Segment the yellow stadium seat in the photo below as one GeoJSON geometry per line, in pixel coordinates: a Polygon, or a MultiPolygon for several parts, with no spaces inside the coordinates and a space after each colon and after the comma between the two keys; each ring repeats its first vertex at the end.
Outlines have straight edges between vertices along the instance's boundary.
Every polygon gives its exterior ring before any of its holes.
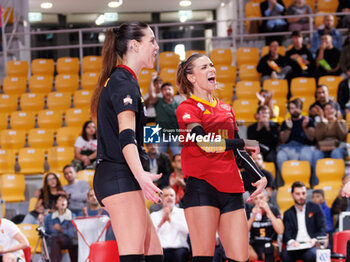
{"type": "Polygon", "coordinates": [[[102,67],[102,57],[100,56],[84,56],[82,62],[82,69],[84,73],[87,72],[100,72],[102,67]]]}
{"type": "Polygon", "coordinates": [[[255,99],[256,97],[256,93],[260,91],[261,87],[260,86],[260,82],[258,81],[240,81],[236,83],[235,91],[236,97],[239,99],[255,99]]]}
{"type": "Polygon", "coordinates": [[[287,210],[294,205],[294,201],[291,195],[291,185],[287,185],[289,186],[283,186],[278,188],[277,193],[277,198],[276,196],[277,203],[280,209],[281,214],[282,214],[287,210]]]}
{"type": "Polygon", "coordinates": [[[265,162],[264,160],[263,164],[263,168],[268,171],[272,174],[275,179],[276,177],[276,168],[274,163],[272,162],[265,162]]]}
{"type": "Polygon", "coordinates": [[[257,99],[250,99],[252,100],[244,99],[238,99],[233,102],[233,109],[235,114],[236,120],[239,123],[243,123],[249,125],[256,121],[255,116],[256,111],[258,102],[257,99]]]}
{"type": "Polygon", "coordinates": [[[236,67],[231,65],[219,65],[215,67],[216,71],[216,80],[219,82],[225,82],[230,83],[233,85],[234,85],[236,80],[236,76],[237,72],[236,71],[236,67]]]}
{"type": "Polygon", "coordinates": [[[319,78],[318,83],[320,85],[322,84],[327,86],[329,91],[329,95],[331,96],[334,101],[337,101],[337,92],[339,83],[344,79],[340,76],[323,76],[319,78]]]}
{"type": "Polygon", "coordinates": [[[67,126],[71,126],[82,127],[85,122],[89,120],[90,120],[90,115],[89,108],[85,108],[72,108],[67,110],[65,116],[65,122],[67,126]]]}
{"type": "Polygon", "coordinates": [[[45,101],[45,94],[39,93],[23,93],[20,97],[20,109],[24,111],[38,111],[44,109],[45,101]]]}
{"type": "Polygon", "coordinates": [[[292,3],[293,5],[293,1],[295,0],[282,0],[282,1],[286,8],[290,6],[292,3]]]}
{"type": "Polygon", "coordinates": [[[27,61],[12,60],[7,62],[6,72],[8,76],[20,76],[25,78],[26,79],[27,79],[29,67],[27,61]]]}
{"type": "Polygon", "coordinates": [[[1,113],[0,111],[0,130],[2,130],[7,129],[9,122],[8,114],[6,113],[1,113]]]}
{"type": "Polygon", "coordinates": [[[280,120],[284,120],[284,116],[286,115],[287,109],[287,98],[283,97],[273,97],[271,101],[273,105],[275,105],[279,107],[279,118],[280,120]]]}
{"type": "Polygon", "coordinates": [[[62,57],[57,59],[56,69],[58,74],[79,74],[79,60],[78,58],[68,57],[62,57]]]}
{"type": "Polygon", "coordinates": [[[165,68],[177,68],[178,64],[180,63],[180,59],[179,55],[174,52],[168,51],[166,52],[161,52],[160,51],[158,60],[160,69],[165,68]]]}
{"type": "Polygon", "coordinates": [[[6,149],[0,149],[0,173],[12,173],[15,171],[16,155],[15,151],[14,150],[6,149]]]}
{"type": "Polygon", "coordinates": [[[28,141],[29,147],[34,148],[48,148],[53,146],[54,142],[54,133],[52,129],[34,128],[35,129],[30,129],[28,133],[28,141]]]}
{"type": "Polygon", "coordinates": [[[339,2],[339,0],[317,0],[317,8],[319,12],[324,12],[331,13],[336,12],[339,2]]]}
{"type": "Polygon", "coordinates": [[[237,65],[239,68],[239,70],[242,65],[248,65],[246,64],[253,65],[257,65],[259,61],[259,49],[255,47],[241,47],[237,49],[236,57],[236,61],[237,65]]]}
{"type": "Polygon", "coordinates": [[[195,54],[201,54],[206,55],[206,52],[203,50],[189,50],[185,51],[185,58],[187,59],[191,56],[195,54]]]}
{"type": "Polygon", "coordinates": [[[47,158],[49,166],[51,172],[60,171],[62,170],[64,166],[70,163],[74,158],[74,148],[72,147],[52,147],[48,149],[48,153],[47,158]]]}
{"type": "Polygon", "coordinates": [[[5,113],[10,113],[17,110],[18,106],[18,96],[14,94],[0,94],[0,112],[5,113]]]}
{"type": "Polygon", "coordinates": [[[90,90],[78,90],[74,92],[73,97],[74,107],[79,108],[89,107],[90,105],[92,95],[92,91],[90,90]]]}
{"type": "Polygon", "coordinates": [[[29,212],[35,209],[36,204],[38,200],[39,199],[35,197],[31,197],[29,200],[28,211],[29,212]]]}
{"type": "Polygon", "coordinates": [[[16,130],[6,129],[8,130],[4,130],[0,131],[0,144],[2,149],[12,149],[17,150],[24,147],[25,145],[26,135],[26,131],[22,130],[16,130]]]}
{"type": "MultiPolygon", "coordinates": [[[[253,1],[249,1],[251,2],[247,2],[245,6],[245,17],[248,18],[254,18],[261,17],[260,3],[253,1]]],[[[255,20],[253,21],[245,21],[245,24],[247,32],[251,32],[251,27],[252,23],[256,23],[260,24],[261,22],[261,20],[255,20]]]]}
{"type": "Polygon", "coordinates": [[[215,91],[214,95],[223,102],[226,103],[230,104],[232,103],[233,93],[233,88],[232,83],[228,83],[222,82],[221,83],[217,83],[217,88],[215,91]]]}
{"type": "Polygon", "coordinates": [[[315,94],[316,86],[316,82],[315,78],[311,78],[297,77],[298,78],[293,78],[291,82],[291,92],[294,97],[314,96],[315,94]]]}
{"type": "Polygon", "coordinates": [[[78,89],[79,85],[79,77],[78,75],[60,74],[56,76],[55,83],[55,90],[58,92],[67,92],[72,93],[76,91],[78,89]]]}
{"type": "Polygon", "coordinates": [[[29,88],[30,92],[35,93],[42,93],[47,94],[51,92],[53,87],[53,76],[51,75],[34,75],[30,77],[29,82],[29,88]]]}
{"type": "Polygon", "coordinates": [[[19,95],[26,92],[26,78],[21,76],[8,76],[4,78],[3,83],[3,90],[5,94],[15,94],[19,95]]]}
{"type": "MultiPolygon", "coordinates": [[[[264,46],[261,51],[261,57],[262,57],[268,54],[269,52],[269,46],[264,46]]],[[[282,45],[278,47],[278,53],[283,56],[284,56],[286,51],[284,45],[283,47],[282,45]]]]}
{"type": "Polygon", "coordinates": [[[25,200],[25,194],[24,196],[25,188],[25,180],[24,175],[20,174],[3,174],[1,175],[0,176],[0,187],[1,191],[2,199],[9,203],[14,202],[20,202],[25,200]]]}
{"type": "Polygon", "coordinates": [[[42,110],[38,112],[37,122],[39,128],[56,129],[62,126],[62,114],[60,110],[42,110]]]}
{"type": "Polygon", "coordinates": [[[295,181],[299,181],[303,182],[306,186],[307,187],[309,187],[309,179],[311,174],[311,170],[310,163],[307,161],[291,160],[289,160],[284,162],[283,161],[281,174],[284,181],[284,185],[290,187],[295,181]]]}
{"type": "Polygon", "coordinates": [[[93,179],[95,171],[90,169],[91,170],[87,169],[83,169],[85,170],[81,170],[77,172],[77,179],[80,180],[87,181],[90,185],[91,188],[93,188],[93,179]]]}
{"type": "Polygon", "coordinates": [[[260,81],[260,74],[257,72],[256,67],[255,65],[250,65],[244,64],[239,67],[239,77],[240,81],[246,80],[247,81],[260,81]]]}
{"type": "Polygon", "coordinates": [[[44,172],[45,152],[46,149],[40,148],[32,148],[26,147],[28,148],[21,148],[19,151],[18,157],[18,161],[20,168],[20,173],[28,175],[29,174],[40,174],[44,172]]]}
{"type": "Polygon", "coordinates": [[[41,240],[39,240],[39,235],[37,230],[36,230],[39,226],[40,225],[32,224],[19,224],[17,225],[21,232],[25,235],[29,242],[31,249],[31,253],[33,254],[35,250],[36,245],[37,245],[36,252],[38,253],[42,253],[41,240]],[[38,242],[38,246],[37,244],[38,242]]]}
{"type": "Polygon", "coordinates": [[[81,88],[84,90],[91,90],[95,89],[98,83],[99,75],[99,73],[93,72],[86,72],[82,74],[81,79],[81,88]]]}
{"type": "Polygon", "coordinates": [[[39,75],[52,76],[54,73],[54,60],[52,59],[46,59],[40,58],[38,59],[33,59],[31,65],[31,71],[33,75],[39,75]]]}
{"type": "Polygon", "coordinates": [[[175,68],[162,68],[160,71],[160,77],[163,81],[163,83],[168,82],[169,82],[173,85],[174,89],[174,93],[176,93],[175,90],[177,89],[176,86],[176,75],[177,69],[175,68]]]}
{"type": "Polygon", "coordinates": [[[144,69],[146,68],[142,69],[138,77],[138,82],[141,89],[145,89],[144,92],[147,88],[148,91],[148,87],[150,83],[152,75],[152,73],[156,72],[156,70],[152,69],[144,69]]]}
{"type": "Polygon", "coordinates": [[[214,65],[215,67],[219,65],[232,65],[233,58],[232,55],[232,50],[230,49],[225,49],[221,48],[219,49],[213,49],[210,53],[210,59],[214,65]]]}
{"type": "MultiPolygon", "coordinates": [[[[346,116],[346,121],[348,126],[348,130],[350,126],[350,113],[347,113],[346,116]]],[[[348,141],[347,143],[349,143],[348,141]]]]}
{"type": "Polygon", "coordinates": [[[336,183],[340,185],[341,187],[342,183],[342,179],[345,173],[345,166],[344,161],[343,159],[339,159],[323,158],[324,159],[319,159],[316,164],[316,175],[318,178],[320,183],[336,183]]]}
{"type": "Polygon", "coordinates": [[[11,129],[22,130],[27,130],[35,127],[35,112],[15,111],[10,114],[10,123],[11,129]]]}
{"type": "Polygon", "coordinates": [[[268,79],[263,82],[263,89],[269,90],[272,94],[274,98],[279,97],[286,98],[288,93],[288,83],[286,79],[280,80],[268,79]]]}
{"type": "Polygon", "coordinates": [[[80,134],[82,130],[82,128],[76,127],[71,127],[67,126],[65,127],[61,127],[57,129],[56,137],[56,141],[59,147],[73,147],[77,138],[80,134]]]}
{"type": "Polygon", "coordinates": [[[65,110],[70,108],[72,103],[72,98],[71,93],[67,92],[51,92],[48,94],[47,101],[47,106],[49,109],[60,110],[65,110]]]}

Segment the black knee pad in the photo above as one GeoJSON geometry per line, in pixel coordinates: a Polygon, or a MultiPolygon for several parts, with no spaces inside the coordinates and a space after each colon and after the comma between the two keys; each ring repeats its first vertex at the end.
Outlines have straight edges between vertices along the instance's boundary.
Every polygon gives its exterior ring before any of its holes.
{"type": "Polygon", "coordinates": [[[192,262],[212,262],[213,260],[213,256],[196,256],[192,258],[192,262]]]}
{"type": "Polygon", "coordinates": [[[145,257],[145,261],[148,262],[163,262],[163,257],[164,259],[163,255],[146,255],[145,257]]]}
{"type": "Polygon", "coordinates": [[[120,258],[120,262],[145,262],[145,256],[143,254],[140,254],[136,255],[123,255],[118,258],[120,258]]]}
{"type": "MultiPolygon", "coordinates": [[[[227,261],[230,262],[240,262],[232,259],[231,259],[228,258],[227,261]]],[[[247,261],[242,261],[245,262],[249,262],[249,258],[247,261]]]]}

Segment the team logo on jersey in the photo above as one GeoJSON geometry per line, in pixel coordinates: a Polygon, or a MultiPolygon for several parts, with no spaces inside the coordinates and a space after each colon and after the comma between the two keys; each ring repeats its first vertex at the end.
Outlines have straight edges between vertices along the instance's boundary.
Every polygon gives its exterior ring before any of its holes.
{"type": "Polygon", "coordinates": [[[224,109],[228,111],[232,110],[231,109],[231,107],[229,105],[225,104],[221,104],[220,106],[224,109]]]}
{"type": "Polygon", "coordinates": [[[210,111],[209,111],[206,109],[203,114],[211,114],[210,111]]]}
{"type": "Polygon", "coordinates": [[[160,143],[160,137],[161,137],[160,133],[161,127],[160,128],[158,123],[156,126],[144,126],[144,143],[160,143]]]}
{"type": "Polygon", "coordinates": [[[197,106],[202,110],[200,111],[205,111],[205,109],[203,105],[204,104],[198,103],[197,102],[197,106]]]}
{"type": "Polygon", "coordinates": [[[190,114],[186,113],[182,116],[183,120],[190,119],[191,118],[190,114]]]}
{"type": "Polygon", "coordinates": [[[132,102],[133,102],[131,97],[129,96],[131,95],[127,95],[123,100],[124,105],[132,104],[132,102]]]}

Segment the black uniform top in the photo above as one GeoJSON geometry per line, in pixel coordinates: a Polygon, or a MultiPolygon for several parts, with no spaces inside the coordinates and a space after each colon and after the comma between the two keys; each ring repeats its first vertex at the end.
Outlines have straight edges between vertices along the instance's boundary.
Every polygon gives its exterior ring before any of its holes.
{"type": "Polygon", "coordinates": [[[119,125],[117,116],[120,113],[127,110],[131,110],[135,112],[136,120],[136,126],[135,130],[137,146],[140,156],[144,157],[145,153],[143,147],[143,127],[146,122],[144,104],[136,77],[133,71],[129,68],[123,65],[116,68],[112,73],[101,93],[98,107],[97,120],[97,141],[97,156],[98,162],[103,161],[108,161],[123,164],[127,164],[121,149],[119,138],[119,125]]]}

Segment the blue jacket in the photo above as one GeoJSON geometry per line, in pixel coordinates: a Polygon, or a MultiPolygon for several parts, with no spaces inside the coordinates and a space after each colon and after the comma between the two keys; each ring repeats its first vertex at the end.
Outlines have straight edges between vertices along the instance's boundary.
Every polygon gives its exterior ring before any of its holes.
{"type": "Polygon", "coordinates": [[[74,217],[72,213],[69,209],[67,209],[65,215],[64,213],[65,218],[61,223],[58,217],[58,212],[49,213],[44,219],[45,232],[51,236],[58,236],[62,234],[66,235],[70,238],[74,239],[76,235],[76,231],[71,221],[74,217]],[[54,227],[55,224],[59,224],[61,227],[63,231],[63,233],[57,231],[54,227]]]}
{"type": "Polygon", "coordinates": [[[333,232],[333,217],[332,217],[330,208],[328,207],[326,202],[325,200],[321,206],[323,210],[326,220],[327,226],[327,232],[333,232]]]}

